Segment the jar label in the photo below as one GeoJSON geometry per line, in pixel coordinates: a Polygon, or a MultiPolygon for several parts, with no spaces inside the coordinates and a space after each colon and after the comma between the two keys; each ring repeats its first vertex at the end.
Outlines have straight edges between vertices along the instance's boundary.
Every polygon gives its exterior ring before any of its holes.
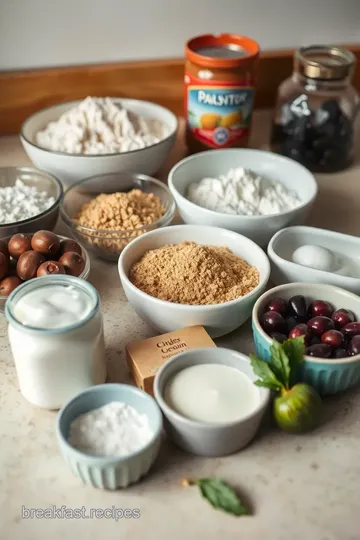
{"type": "Polygon", "coordinates": [[[188,128],[195,139],[212,148],[221,148],[233,146],[236,141],[248,136],[253,106],[254,89],[246,82],[231,83],[216,81],[205,81],[186,75],[185,80],[185,114],[188,128]]]}

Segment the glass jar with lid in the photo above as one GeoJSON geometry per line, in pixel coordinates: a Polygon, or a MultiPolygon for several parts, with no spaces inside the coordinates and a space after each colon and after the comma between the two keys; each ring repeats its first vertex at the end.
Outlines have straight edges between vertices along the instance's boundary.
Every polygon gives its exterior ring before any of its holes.
{"type": "Polygon", "coordinates": [[[355,122],[359,106],[359,96],[351,84],[351,80],[356,60],[352,53],[339,47],[321,46],[302,47],[295,53],[293,74],[279,86],[271,139],[272,150],[298,161],[314,172],[334,172],[342,170],[351,164],[354,156],[354,140],[355,122]]]}

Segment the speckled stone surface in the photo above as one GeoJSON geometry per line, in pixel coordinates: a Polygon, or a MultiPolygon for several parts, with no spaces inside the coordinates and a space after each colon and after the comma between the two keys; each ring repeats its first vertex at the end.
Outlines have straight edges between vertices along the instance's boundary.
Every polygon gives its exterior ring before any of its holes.
{"type": "MultiPolygon", "coordinates": [[[[149,476],[140,483],[126,490],[112,493],[98,491],[83,485],[71,473],[59,454],[55,437],[54,425],[56,413],[34,409],[20,395],[13,363],[9,349],[5,318],[0,317],[0,538],[5,540],[84,539],[125,540],[129,539],[188,540],[242,539],[249,540],[360,540],[360,389],[326,400],[326,422],[314,433],[304,436],[290,436],[277,431],[269,421],[265,422],[262,431],[250,446],[236,455],[218,459],[204,459],[185,454],[164,440],[159,460],[149,476]],[[252,516],[234,518],[214,510],[199,496],[196,488],[183,488],[178,484],[181,477],[194,477],[215,475],[231,482],[250,504],[252,516]],[[67,509],[84,508],[87,516],[91,509],[140,509],[140,519],[82,518],[27,519],[22,517],[22,508],[61,508],[63,504],[67,509]]],[[[120,285],[116,265],[93,259],[90,280],[100,292],[105,328],[109,381],[130,382],[124,360],[124,346],[126,342],[154,335],[153,331],[138,318],[126,301],[120,285]]],[[[309,224],[359,235],[360,231],[360,164],[341,174],[318,176],[320,192],[309,224]]],[[[0,140],[0,166],[29,164],[17,137],[5,137],[0,140]]],[[[250,327],[248,326],[218,340],[217,344],[249,353],[252,349],[250,327]]],[[[255,117],[253,147],[264,147],[268,136],[269,117],[267,113],[259,113],[255,117]]],[[[182,155],[183,147],[180,141],[163,172],[164,179],[169,165],[182,155]]]]}

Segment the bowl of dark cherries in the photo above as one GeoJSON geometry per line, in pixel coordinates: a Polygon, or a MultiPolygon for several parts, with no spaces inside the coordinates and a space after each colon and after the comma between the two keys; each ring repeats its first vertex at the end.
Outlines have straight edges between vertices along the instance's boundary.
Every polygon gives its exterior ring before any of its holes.
{"type": "Polygon", "coordinates": [[[265,360],[269,358],[270,346],[273,340],[283,342],[288,339],[303,336],[306,348],[306,354],[300,379],[311,384],[323,393],[333,393],[354,386],[360,379],[360,298],[352,293],[330,285],[323,285],[299,283],[282,285],[264,293],[255,304],[253,312],[253,332],[257,354],[265,360]]]}

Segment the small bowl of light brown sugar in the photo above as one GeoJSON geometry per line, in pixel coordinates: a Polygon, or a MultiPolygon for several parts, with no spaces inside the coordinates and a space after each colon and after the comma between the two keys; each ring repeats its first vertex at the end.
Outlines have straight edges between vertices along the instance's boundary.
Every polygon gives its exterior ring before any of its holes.
{"type": "Polygon", "coordinates": [[[166,185],[156,179],[140,174],[117,173],[89,177],[74,184],[65,191],[60,210],[62,218],[70,230],[71,234],[97,256],[110,260],[117,260],[121,252],[131,241],[145,233],[170,224],[174,216],[175,210],[175,203],[166,185]]]}
{"type": "Polygon", "coordinates": [[[242,325],[251,315],[253,305],[266,288],[270,273],[270,262],[263,250],[252,241],[238,233],[214,227],[191,225],[178,225],[152,231],[136,239],[124,249],[120,256],[118,266],[121,282],[128,300],[141,318],[160,332],[169,332],[177,329],[195,325],[203,325],[212,337],[217,337],[227,334],[242,325]]]}

